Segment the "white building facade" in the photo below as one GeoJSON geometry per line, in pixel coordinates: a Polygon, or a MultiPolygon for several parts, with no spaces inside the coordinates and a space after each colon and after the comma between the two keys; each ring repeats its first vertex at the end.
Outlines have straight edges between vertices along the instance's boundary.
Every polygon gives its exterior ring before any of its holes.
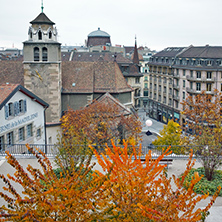
{"type": "Polygon", "coordinates": [[[0,150],[8,150],[12,149],[15,144],[27,144],[25,143],[34,144],[46,144],[45,115],[45,111],[48,106],[48,104],[20,85],[14,84],[6,84],[0,86],[0,91],[4,97],[3,100],[0,100],[1,104],[0,105],[0,150]]]}

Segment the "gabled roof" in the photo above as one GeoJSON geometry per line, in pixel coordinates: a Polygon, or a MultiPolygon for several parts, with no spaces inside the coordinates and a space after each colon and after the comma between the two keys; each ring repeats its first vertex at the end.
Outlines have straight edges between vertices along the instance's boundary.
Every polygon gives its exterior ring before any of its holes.
{"type": "Polygon", "coordinates": [[[32,25],[35,24],[43,24],[54,25],[55,23],[50,20],[42,11],[35,19],[30,22],[32,25]]]}
{"type": "Polygon", "coordinates": [[[104,104],[111,106],[109,107],[113,107],[115,104],[115,107],[117,107],[119,114],[128,115],[132,114],[131,110],[121,103],[116,99],[109,93],[108,92],[104,94],[103,95],[96,99],[96,101],[103,103],[106,103],[104,104]]]}
{"type": "Polygon", "coordinates": [[[1,94],[0,101],[0,111],[4,106],[12,97],[17,91],[19,91],[23,93],[27,96],[34,100],[45,108],[47,108],[49,105],[41,99],[28,90],[22,86],[18,84],[4,84],[0,85],[0,96],[1,94]]]}
{"type": "Polygon", "coordinates": [[[24,85],[24,70],[22,61],[0,61],[0,84],[4,84],[8,83],[24,85]]]}
{"type": "Polygon", "coordinates": [[[117,63],[115,62],[102,61],[94,62],[70,62],[62,62],[62,86],[63,90],[62,93],[103,93],[107,92],[112,93],[116,93],[131,92],[132,88],[128,85],[117,63]]]}

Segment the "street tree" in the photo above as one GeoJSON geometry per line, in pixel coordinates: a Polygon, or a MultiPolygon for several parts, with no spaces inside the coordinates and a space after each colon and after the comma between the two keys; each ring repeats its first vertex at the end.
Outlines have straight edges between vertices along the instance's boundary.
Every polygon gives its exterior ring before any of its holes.
{"type": "Polygon", "coordinates": [[[159,150],[165,150],[170,146],[173,153],[178,154],[180,154],[184,152],[184,150],[181,145],[182,144],[181,140],[182,130],[180,125],[172,120],[170,120],[167,125],[164,125],[163,130],[160,131],[160,136],[157,136],[157,139],[152,142],[159,150]]]}
{"type": "Polygon", "coordinates": [[[184,109],[182,113],[186,119],[186,123],[184,129],[185,131],[190,133],[191,135],[187,137],[188,139],[188,144],[192,146],[196,155],[200,158],[202,164],[205,170],[205,175],[210,182],[213,178],[214,172],[222,163],[222,146],[222,130],[221,126],[222,122],[221,109],[221,93],[215,90],[213,96],[203,91],[200,94],[191,96],[190,94],[182,103],[184,109]]]}

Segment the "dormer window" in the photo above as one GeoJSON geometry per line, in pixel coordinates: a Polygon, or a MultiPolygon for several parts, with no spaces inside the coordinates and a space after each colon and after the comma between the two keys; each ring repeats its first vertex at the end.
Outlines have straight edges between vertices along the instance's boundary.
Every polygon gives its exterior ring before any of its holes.
{"type": "Polygon", "coordinates": [[[48,48],[44,47],[42,49],[42,61],[48,61],[48,54],[47,49],[48,48]]]}
{"type": "Polygon", "coordinates": [[[42,40],[42,33],[39,29],[38,34],[38,40],[42,40]]]}
{"type": "Polygon", "coordinates": [[[34,61],[39,61],[39,49],[40,48],[36,47],[34,49],[34,61]]]}
{"type": "Polygon", "coordinates": [[[211,66],[212,64],[212,60],[206,60],[206,64],[207,66],[211,66]]]}
{"type": "Polygon", "coordinates": [[[52,37],[52,33],[53,32],[49,31],[49,39],[53,38],[52,37]]]}

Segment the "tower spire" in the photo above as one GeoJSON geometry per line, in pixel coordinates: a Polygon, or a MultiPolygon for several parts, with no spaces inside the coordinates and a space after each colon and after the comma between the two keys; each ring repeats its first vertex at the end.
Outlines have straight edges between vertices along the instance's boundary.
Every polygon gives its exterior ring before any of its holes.
{"type": "Polygon", "coordinates": [[[43,4],[43,0],[42,0],[41,5],[41,9],[43,14],[43,8],[44,10],[43,4]]]}
{"type": "Polygon", "coordinates": [[[135,44],[133,58],[133,63],[135,64],[139,64],[139,59],[137,47],[137,39],[135,35],[135,44]]]}

